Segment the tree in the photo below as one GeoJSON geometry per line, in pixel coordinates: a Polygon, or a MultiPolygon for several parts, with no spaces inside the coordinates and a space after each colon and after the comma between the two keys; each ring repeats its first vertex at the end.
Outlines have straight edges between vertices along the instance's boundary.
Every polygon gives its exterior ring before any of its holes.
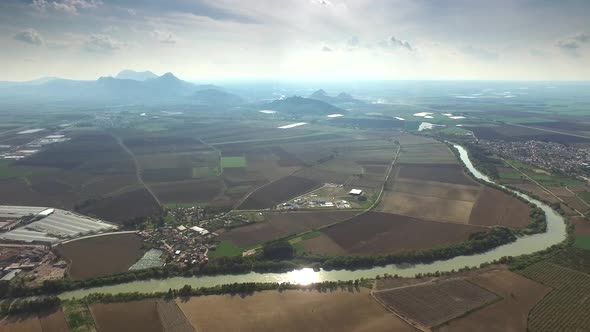
{"type": "Polygon", "coordinates": [[[292,245],[286,240],[282,240],[273,242],[264,246],[263,249],[263,254],[264,258],[268,259],[277,260],[282,260],[291,259],[294,255],[294,249],[292,245]]]}

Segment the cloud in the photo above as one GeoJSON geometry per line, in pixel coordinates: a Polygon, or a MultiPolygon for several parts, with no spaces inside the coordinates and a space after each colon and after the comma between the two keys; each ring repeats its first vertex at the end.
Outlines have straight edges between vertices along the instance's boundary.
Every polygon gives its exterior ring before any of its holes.
{"type": "Polygon", "coordinates": [[[322,49],[323,52],[331,52],[333,51],[330,47],[326,46],[323,46],[322,49]]]}
{"type": "Polygon", "coordinates": [[[358,36],[353,36],[347,41],[347,45],[350,47],[356,47],[360,45],[360,40],[358,36]]]}
{"type": "Polygon", "coordinates": [[[493,61],[498,59],[499,57],[498,53],[491,51],[486,49],[473,47],[472,45],[469,45],[462,48],[461,51],[465,54],[478,59],[486,61],[493,61]]]}
{"type": "Polygon", "coordinates": [[[65,0],[57,1],[37,0],[33,0],[32,5],[35,8],[40,11],[44,11],[49,8],[58,11],[63,12],[68,14],[77,15],[80,9],[84,9],[95,8],[103,4],[103,2],[99,0],[65,0]]]}
{"type": "Polygon", "coordinates": [[[555,46],[559,48],[564,52],[571,55],[575,56],[579,56],[578,51],[582,46],[581,44],[588,43],[590,40],[590,35],[585,33],[580,33],[575,36],[560,40],[556,42],[555,46]]]}
{"type": "Polygon", "coordinates": [[[579,34],[574,37],[573,37],[576,41],[584,43],[590,41],[590,35],[585,33],[579,33],[579,34]]]}
{"type": "Polygon", "coordinates": [[[157,39],[160,43],[167,44],[176,44],[176,37],[170,32],[159,30],[155,30],[152,32],[152,36],[157,39]]]}
{"type": "Polygon", "coordinates": [[[395,47],[404,48],[408,50],[409,51],[413,51],[414,49],[411,44],[407,41],[399,39],[394,36],[393,35],[390,39],[391,44],[395,47]]]}
{"type": "Polygon", "coordinates": [[[86,49],[93,52],[104,53],[108,53],[119,50],[127,46],[126,44],[115,39],[108,35],[98,34],[91,34],[85,45],[86,49]]]}
{"type": "Polygon", "coordinates": [[[579,48],[580,47],[579,43],[574,40],[570,40],[572,39],[568,40],[561,40],[556,43],[556,46],[564,50],[575,50],[579,48]]]}
{"type": "Polygon", "coordinates": [[[35,45],[39,45],[37,46],[44,44],[44,41],[40,33],[34,29],[27,29],[18,33],[13,36],[13,39],[30,44],[35,45]]]}
{"type": "Polygon", "coordinates": [[[327,6],[331,6],[332,4],[333,3],[327,0],[311,0],[312,5],[313,4],[327,6]]]}

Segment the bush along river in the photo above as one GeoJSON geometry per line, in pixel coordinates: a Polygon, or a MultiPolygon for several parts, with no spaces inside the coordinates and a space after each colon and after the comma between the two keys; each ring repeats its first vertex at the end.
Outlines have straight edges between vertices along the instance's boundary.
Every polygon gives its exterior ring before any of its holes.
{"type": "MultiPolygon", "coordinates": [[[[546,204],[528,196],[500,185],[497,185],[514,193],[540,208],[546,213],[547,223],[547,231],[543,233],[520,237],[514,242],[500,246],[484,253],[466,256],[458,256],[451,259],[438,261],[428,264],[402,265],[391,265],[355,270],[321,270],[315,271],[310,268],[306,268],[283,273],[252,273],[236,275],[222,275],[195,277],[176,277],[165,279],[155,279],[70,291],[58,295],[62,299],[80,298],[93,293],[114,294],[132,292],[148,293],[157,292],[164,292],[170,289],[179,289],[186,285],[190,285],[194,288],[203,287],[213,287],[225,284],[252,282],[268,282],[302,284],[327,281],[352,280],[363,278],[367,279],[386,274],[404,277],[412,277],[418,274],[455,271],[467,267],[478,267],[484,263],[490,263],[506,256],[516,256],[535,253],[557,244],[565,240],[567,235],[565,219],[546,204]]],[[[462,146],[454,144],[454,148],[459,152],[460,159],[475,178],[488,183],[495,184],[492,180],[474,167],[467,152],[462,146]]]]}

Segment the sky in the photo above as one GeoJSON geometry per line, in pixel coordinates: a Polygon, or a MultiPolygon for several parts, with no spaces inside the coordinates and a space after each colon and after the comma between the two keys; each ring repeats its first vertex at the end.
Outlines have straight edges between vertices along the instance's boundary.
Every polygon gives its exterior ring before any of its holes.
{"type": "Polygon", "coordinates": [[[44,77],[62,77],[76,79],[94,79],[115,74],[123,69],[150,70],[160,75],[169,72],[188,80],[245,79],[340,80],[427,80],[431,79],[504,80],[590,80],[590,0],[496,0],[492,1],[474,0],[197,0],[0,0],[0,80],[28,80],[44,77]]]}

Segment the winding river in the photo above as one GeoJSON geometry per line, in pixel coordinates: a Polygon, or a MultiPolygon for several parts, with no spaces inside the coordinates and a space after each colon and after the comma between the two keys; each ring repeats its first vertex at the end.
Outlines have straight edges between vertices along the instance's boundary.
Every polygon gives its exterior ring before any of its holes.
{"type": "MultiPolygon", "coordinates": [[[[252,273],[237,275],[225,275],[194,277],[177,277],[159,280],[136,281],[122,284],[84,289],[62,293],[58,296],[63,299],[78,298],[97,292],[114,294],[124,292],[140,292],[144,293],[160,291],[166,291],[171,288],[177,289],[187,284],[196,287],[211,287],[224,284],[247,282],[286,282],[302,284],[325,281],[349,280],[363,278],[373,278],[378,275],[388,274],[406,277],[411,277],[418,273],[424,273],[457,270],[464,267],[476,267],[483,263],[491,262],[505,256],[515,256],[534,253],[561,242],[566,239],[566,224],[562,217],[547,205],[524,194],[516,193],[520,196],[544,210],[547,216],[547,232],[518,238],[515,242],[503,245],[485,253],[467,256],[459,256],[451,259],[438,261],[428,264],[419,264],[406,266],[392,265],[352,271],[348,270],[317,271],[307,268],[284,273],[252,273]]],[[[458,150],[461,160],[475,177],[490,183],[495,183],[476,169],[471,162],[467,152],[462,146],[453,145],[458,150]]]]}

